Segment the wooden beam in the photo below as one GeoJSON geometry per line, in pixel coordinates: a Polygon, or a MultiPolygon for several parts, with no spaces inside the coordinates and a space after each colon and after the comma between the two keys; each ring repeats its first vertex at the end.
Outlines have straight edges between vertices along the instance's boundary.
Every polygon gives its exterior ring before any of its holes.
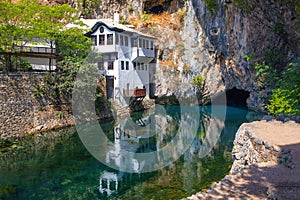
{"type": "Polygon", "coordinates": [[[55,59],[60,58],[60,57],[54,54],[42,53],[36,53],[20,52],[0,52],[0,55],[9,55],[13,56],[28,57],[43,58],[55,59]]]}

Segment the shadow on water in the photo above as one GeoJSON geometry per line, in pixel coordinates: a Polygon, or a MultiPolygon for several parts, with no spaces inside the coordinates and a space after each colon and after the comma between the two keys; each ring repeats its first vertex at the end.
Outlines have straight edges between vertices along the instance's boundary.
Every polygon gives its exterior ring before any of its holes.
{"type": "MultiPolygon", "coordinates": [[[[136,199],[177,199],[188,196],[208,186],[213,182],[219,180],[227,174],[231,166],[231,152],[234,135],[241,123],[253,120],[260,115],[239,108],[227,107],[227,114],[225,122],[211,115],[211,107],[198,107],[201,114],[200,124],[191,146],[184,152],[182,156],[171,165],[160,170],[147,173],[137,173],[143,166],[133,158],[122,157],[122,153],[104,147],[100,150],[107,160],[122,168],[121,164],[125,162],[137,170],[136,173],[127,173],[109,168],[92,157],[82,144],[74,129],[68,129],[31,136],[20,141],[12,147],[0,150],[0,199],[136,199]],[[213,127],[224,127],[219,134],[213,133],[213,127]]],[[[132,152],[154,152],[164,147],[175,138],[180,127],[178,124],[183,120],[179,106],[159,106],[153,110],[137,113],[133,116],[122,121],[102,124],[102,128],[116,149],[125,149],[132,152]]]]}

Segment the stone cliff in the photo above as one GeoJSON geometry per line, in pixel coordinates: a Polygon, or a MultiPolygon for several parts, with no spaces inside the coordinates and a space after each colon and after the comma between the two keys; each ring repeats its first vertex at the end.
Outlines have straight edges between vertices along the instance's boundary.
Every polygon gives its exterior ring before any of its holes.
{"type": "Polygon", "coordinates": [[[210,95],[226,91],[227,95],[227,100],[231,101],[230,97],[241,98],[240,94],[247,95],[242,101],[247,100],[247,106],[252,109],[262,111],[264,98],[268,89],[260,87],[256,81],[254,63],[266,61],[279,70],[289,62],[300,56],[300,27],[297,23],[297,15],[295,12],[295,4],[272,0],[266,1],[227,1],[221,0],[217,1],[193,0],[187,3],[187,13],[185,18],[184,25],[180,32],[181,38],[184,45],[184,52],[179,59],[179,68],[182,82],[191,82],[192,78],[199,74],[203,75],[206,80],[206,89],[210,95]],[[247,61],[244,57],[246,55],[251,55],[255,58],[251,61],[247,61]],[[212,5],[208,5],[208,2],[216,2],[212,5]],[[230,93],[231,89],[238,92],[230,93]]]}
{"type": "Polygon", "coordinates": [[[80,1],[61,0],[55,2],[68,3],[78,8],[83,16],[89,18],[112,18],[115,11],[120,11],[120,19],[124,22],[133,23],[137,29],[157,36],[158,56],[160,65],[158,65],[155,77],[156,91],[156,96],[177,96],[181,91],[176,87],[180,84],[190,85],[190,91],[196,92],[194,87],[190,84],[193,78],[199,74],[205,77],[205,92],[209,95],[227,92],[227,101],[239,101],[254,110],[263,110],[264,98],[269,90],[257,84],[253,63],[266,61],[279,70],[289,62],[300,56],[300,25],[296,23],[299,18],[295,11],[296,1],[270,0],[163,0],[156,1],[150,0],[128,0],[80,1]],[[149,23],[146,13],[159,14],[167,12],[172,18],[162,17],[157,24],[149,23]],[[177,22],[175,18],[179,14],[185,16],[177,22]],[[248,61],[243,56],[253,56],[254,60],[248,61]],[[169,24],[177,23],[177,27],[169,24]],[[172,79],[168,79],[165,77],[172,77],[172,79]],[[133,22],[140,21],[140,24],[133,22]]]}

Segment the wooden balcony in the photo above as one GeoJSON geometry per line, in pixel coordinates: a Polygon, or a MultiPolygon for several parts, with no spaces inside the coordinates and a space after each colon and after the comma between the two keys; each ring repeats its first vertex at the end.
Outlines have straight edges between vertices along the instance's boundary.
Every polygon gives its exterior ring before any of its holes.
{"type": "Polygon", "coordinates": [[[146,95],[146,89],[141,89],[135,88],[137,89],[123,89],[123,96],[126,97],[145,97],[146,95]]]}

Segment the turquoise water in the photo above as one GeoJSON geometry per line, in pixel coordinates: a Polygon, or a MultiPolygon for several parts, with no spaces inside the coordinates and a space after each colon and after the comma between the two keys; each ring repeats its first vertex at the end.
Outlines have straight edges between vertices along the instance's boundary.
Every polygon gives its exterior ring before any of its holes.
{"type": "MultiPolygon", "coordinates": [[[[162,169],[146,173],[139,173],[138,168],[136,173],[128,173],[109,168],[93,157],[86,149],[74,128],[69,128],[31,136],[13,143],[7,148],[0,149],[0,199],[103,199],[181,199],[208,187],[211,183],[219,180],[227,174],[231,166],[231,156],[232,144],[236,132],[241,123],[259,119],[260,115],[243,109],[230,107],[226,107],[226,120],[222,122],[221,117],[211,115],[211,107],[199,107],[200,116],[198,129],[191,145],[174,163],[162,169]],[[212,127],[223,127],[218,134],[213,133],[212,127]],[[201,146],[207,146],[204,154],[201,146]]],[[[101,127],[110,141],[116,144],[116,128],[126,129],[129,120],[141,127],[150,127],[150,131],[154,132],[148,140],[140,139],[138,143],[134,143],[132,139],[126,140],[126,147],[135,147],[130,149],[134,152],[151,152],[167,145],[178,133],[180,123],[183,119],[181,110],[179,106],[160,106],[159,109],[131,114],[131,118],[118,122],[105,123],[101,127]],[[160,108],[164,112],[157,112],[160,108]]],[[[101,148],[102,154],[109,155],[109,149],[101,148]]]]}

